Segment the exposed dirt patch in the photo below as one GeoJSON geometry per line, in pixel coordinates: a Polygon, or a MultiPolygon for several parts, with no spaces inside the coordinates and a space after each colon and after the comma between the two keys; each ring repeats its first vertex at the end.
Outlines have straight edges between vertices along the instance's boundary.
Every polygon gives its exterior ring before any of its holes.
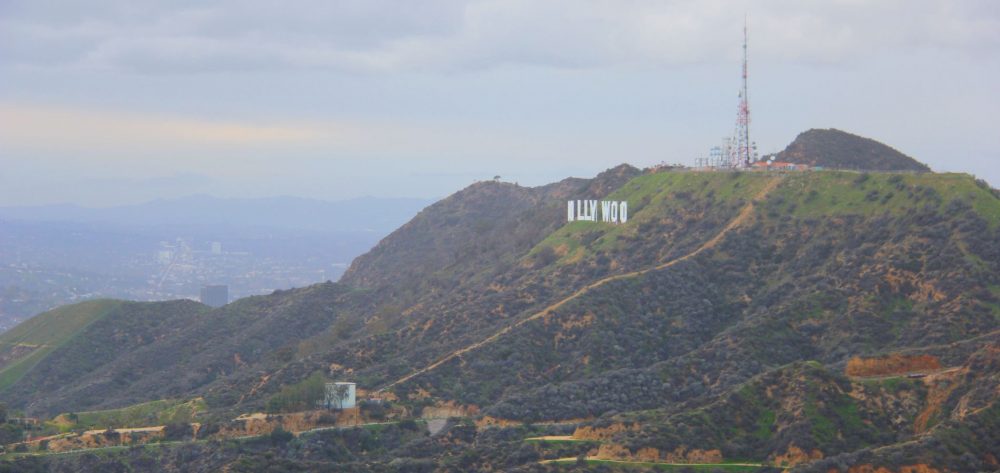
{"type": "Polygon", "coordinates": [[[634,424],[626,425],[622,423],[616,423],[607,427],[599,428],[588,426],[582,426],[577,428],[571,437],[578,439],[603,441],[612,439],[617,434],[625,432],[639,432],[641,428],[639,424],[634,424]]]}
{"type": "Polygon", "coordinates": [[[510,427],[522,425],[523,423],[519,421],[497,418],[489,416],[484,416],[475,422],[476,427],[480,429],[488,427],[510,427]]]}
{"type": "Polygon", "coordinates": [[[823,458],[823,453],[816,448],[808,452],[798,447],[792,442],[784,454],[776,455],[772,460],[775,465],[780,465],[789,467],[803,463],[805,463],[823,458]]]}
{"type": "MultiPolygon", "coordinates": [[[[940,470],[929,466],[925,464],[916,464],[912,465],[901,466],[898,470],[891,469],[884,467],[875,467],[871,465],[859,465],[850,467],[847,471],[847,473],[944,473],[951,470],[940,470]]],[[[830,473],[837,473],[837,469],[833,469],[830,473]]]]}
{"type": "Polygon", "coordinates": [[[458,404],[453,401],[440,402],[433,406],[424,407],[422,412],[421,417],[426,419],[435,418],[464,417],[472,417],[479,414],[479,407],[474,405],[466,406],[458,404]]]}
{"type": "Polygon", "coordinates": [[[655,448],[649,447],[641,448],[634,452],[622,445],[606,443],[600,446],[595,452],[591,452],[591,456],[596,459],[644,462],[660,462],[676,464],[716,464],[724,461],[720,450],[716,449],[711,450],[691,449],[681,446],[670,452],[662,452],[655,448]]]}
{"type": "Polygon", "coordinates": [[[941,415],[941,408],[955,389],[959,386],[961,377],[965,370],[959,370],[927,377],[923,380],[928,387],[927,403],[923,410],[918,414],[914,424],[914,431],[918,434],[927,431],[932,425],[932,420],[941,415]]]}
{"type": "Polygon", "coordinates": [[[864,377],[898,375],[923,371],[937,370],[942,367],[939,359],[931,355],[912,355],[893,354],[884,356],[872,358],[855,357],[848,361],[845,371],[846,376],[864,377]]]}

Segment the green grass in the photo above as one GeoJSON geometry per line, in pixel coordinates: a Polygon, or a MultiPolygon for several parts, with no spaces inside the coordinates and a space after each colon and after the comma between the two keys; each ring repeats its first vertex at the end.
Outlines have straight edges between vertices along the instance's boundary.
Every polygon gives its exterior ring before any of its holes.
{"type": "Polygon", "coordinates": [[[952,200],[962,199],[970,203],[974,210],[994,228],[1000,223],[1000,201],[987,190],[977,185],[975,179],[968,174],[946,173],[901,174],[887,173],[875,173],[865,174],[843,171],[818,171],[789,174],[785,184],[773,194],[771,198],[782,197],[786,208],[795,205],[792,215],[802,218],[815,218],[839,215],[875,215],[887,212],[897,216],[929,204],[942,212],[952,200]]]}
{"type": "Polygon", "coordinates": [[[102,318],[120,305],[122,301],[108,300],[94,300],[61,307],[38,315],[23,322],[0,336],[0,353],[8,353],[20,346],[32,346],[36,347],[31,353],[9,363],[0,370],[0,391],[5,390],[15,383],[49,354],[81,332],[89,325],[102,318]]]}
{"type": "MultiPolygon", "coordinates": [[[[783,183],[769,195],[760,211],[772,219],[782,215],[813,219],[853,215],[874,216],[886,213],[899,216],[928,206],[944,213],[953,200],[965,200],[992,228],[1000,224],[1000,201],[989,190],[979,186],[971,175],[950,173],[938,174],[861,173],[846,171],[811,171],[785,174],[783,183]]],[[[626,243],[622,237],[637,236],[642,223],[664,219],[683,218],[691,207],[709,203],[719,210],[727,209],[733,214],[769,181],[777,177],[772,173],[754,172],[661,172],[638,176],[607,196],[580,196],[580,198],[627,201],[629,205],[629,222],[620,225],[597,222],[568,222],[532,249],[526,257],[531,258],[544,248],[562,249],[556,265],[563,265],[604,252],[612,253],[623,250],[626,243]]]]}
{"type": "MultiPolygon", "coordinates": [[[[81,429],[94,429],[153,426],[177,422],[194,422],[197,413],[204,411],[207,406],[200,397],[189,401],[173,400],[159,400],[138,404],[117,409],[82,412],[75,413],[76,419],[75,424],[70,428],[81,429]]],[[[61,423],[61,430],[71,427],[61,423]]]]}
{"type": "Polygon", "coordinates": [[[763,409],[757,418],[755,424],[755,429],[753,433],[753,436],[758,439],[765,440],[770,438],[772,434],[772,427],[776,420],[776,415],[774,411],[769,409],[763,409]]]}
{"type": "Polygon", "coordinates": [[[558,261],[558,265],[575,261],[577,257],[603,251],[611,252],[621,250],[625,243],[620,240],[622,236],[633,236],[637,234],[640,225],[645,222],[679,216],[693,202],[712,200],[719,206],[731,205],[734,213],[775,176],[761,173],[660,172],[638,176],[607,196],[580,196],[593,199],[627,201],[629,206],[629,221],[623,225],[597,222],[569,222],[537,245],[529,253],[529,258],[545,247],[559,248],[564,246],[567,251],[558,261]]]}
{"type": "Polygon", "coordinates": [[[821,413],[817,407],[817,403],[814,397],[810,395],[807,398],[804,411],[810,423],[811,433],[814,439],[821,444],[827,444],[834,440],[837,434],[837,429],[833,422],[821,413]]]}

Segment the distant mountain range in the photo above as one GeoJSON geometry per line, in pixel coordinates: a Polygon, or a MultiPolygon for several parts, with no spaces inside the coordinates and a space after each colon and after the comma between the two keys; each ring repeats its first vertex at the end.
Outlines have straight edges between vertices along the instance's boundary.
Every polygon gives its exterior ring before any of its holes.
{"type": "MultiPolygon", "coordinates": [[[[272,471],[630,471],[634,469],[878,473],[996,471],[1000,450],[1000,193],[968,175],[921,172],[867,151],[868,143],[839,132],[837,141],[802,139],[802,157],[828,170],[729,172],[636,168],[623,164],[589,179],[571,178],[533,189],[503,182],[478,182],[425,208],[354,261],[340,280],[242,299],[215,310],[191,301],[144,302],[94,301],[45,312],[0,336],[0,400],[36,416],[116,408],[162,399],[206,404],[196,420],[210,442],[186,442],[89,454],[18,458],[13,466],[55,470],[272,471]],[[374,416],[392,407],[401,417],[384,424],[308,433],[295,438],[267,422],[320,401],[323,379],[356,382],[365,402],[360,410],[374,416]],[[567,199],[603,199],[628,202],[629,218],[626,224],[566,220],[567,199]],[[225,429],[237,415],[263,411],[252,437],[226,440],[225,429]],[[421,430],[421,413],[441,421],[441,430],[421,430]],[[868,171],[828,169],[850,163],[861,163],[868,171]],[[847,161],[859,144],[866,159],[847,161]]],[[[68,413],[58,425],[71,429],[68,413]]]]}

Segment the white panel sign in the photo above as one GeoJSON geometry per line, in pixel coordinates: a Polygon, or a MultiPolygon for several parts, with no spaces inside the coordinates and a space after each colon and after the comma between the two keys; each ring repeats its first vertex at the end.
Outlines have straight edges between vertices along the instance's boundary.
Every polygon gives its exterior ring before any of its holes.
{"type": "Polygon", "coordinates": [[[609,201],[587,200],[571,200],[567,202],[567,221],[598,221],[610,223],[626,223],[628,219],[628,205],[626,201],[609,201]]]}

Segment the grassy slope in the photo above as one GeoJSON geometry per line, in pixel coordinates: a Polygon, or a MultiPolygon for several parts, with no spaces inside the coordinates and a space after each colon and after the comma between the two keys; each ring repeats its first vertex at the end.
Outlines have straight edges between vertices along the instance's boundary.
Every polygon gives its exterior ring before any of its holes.
{"type": "Polygon", "coordinates": [[[38,315],[18,325],[0,336],[0,353],[7,354],[19,346],[31,346],[35,348],[31,353],[9,363],[0,370],[0,391],[4,390],[16,382],[49,354],[91,324],[105,316],[120,305],[121,301],[109,300],[94,300],[61,307],[38,315]]]}
{"type": "Polygon", "coordinates": [[[590,250],[621,251],[628,245],[621,240],[623,236],[642,236],[639,229],[643,223],[666,218],[673,218],[684,213],[689,202],[707,199],[713,199],[723,205],[744,202],[759,191],[774,176],[762,173],[712,173],[690,172],[662,172],[640,175],[607,196],[606,200],[628,201],[629,207],[629,221],[623,225],[602,224],[591,222],[572,222],[565,225],[537,245],[528,255],[533,255],[545,247],[554,247],[562,256],[560,262],[575,261],[586,253],[580,246],[588,246],[590,250]],[[600,235],[588,245],[584,245],[588,233],[597,231],[600,235]]]}
{"type": "MultiPolygon", "coordinates": [[[[959,199],[966,200],[993,229],[1000,224],[1000,201],[987,190],[979,186],[971,175],[954,173],[932,174],[861,173],[848,171],[817,171],[786,174],[784,183],[771,195],[784,202],[782,210],[797,218],[826,218],[843,215],[871,216],[886,213],[897,215],[929,206],[946,213],[947,204],[959,199]]],[[[559,264],[575,262],[593,251],[621,251],[628,245],[621,237],[642,237],[640,226],[652,220],[674,218],[685,213],[690,203],[709,199],[721,206],[743,202],[775,175],[768,173],[729,173],[663,172],[639,176],[605,198],[609,200],[624,200],[630,204],[630,221],[624,225],[598,224],[591,222],[572,222],[566,224],[532,249],[528,256],[533,256],[546,247],[553,247],[560,256],[559,264]]]]}
{"type": "Polygon", "coordinates": [[[192,422],[198,413],[206,409],[205,403],[200,397],[189,401],[169,400],[159,400],[133,405],[117,409],[81,412],[75,413],[75,422],[71,421],[71,416],[65,415],[60,416],[51,424],[64,431],[74,428],[79,429],[87,429],[133,427],[167,424],[173,422],[192,422]]]}
{"type": "Polygon", "coordinates": [[[853,214],[872,215],[888,212],[897,215],[929,205],[943,211],[948,203],[956,199],[966,199],[981,217],[987,220],[994,228],[1000,221],[1000,207],[997,200],[988,190],[978,186],[972,175],[952,173],[936,174],[926,173],[922,174],[862,173],[839,171],[790,173],[786,183],[776,195],[784,197],[789,204],[795,202],[795,209],[790,209],[793,216],[806,218],[853,214]]]}

